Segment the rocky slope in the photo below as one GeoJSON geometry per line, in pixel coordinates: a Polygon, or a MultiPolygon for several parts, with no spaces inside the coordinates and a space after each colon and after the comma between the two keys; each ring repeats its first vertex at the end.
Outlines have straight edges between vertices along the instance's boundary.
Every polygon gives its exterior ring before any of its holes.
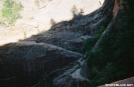
{"type": "MultiPolygon", "coordinates": [[[[96,18],[98,17],[93,15],[89,15],[91,12],[97,9],[101,6],[102,6],[103,0],[100,2],[99,0],[93,1],[92,0],[88,1],[89,0],[83,1],[84,0],[78,1],[76,0],[72,1],[72,0],[68,1],[64,0],[50,1],[37,0],[33,1],[29,0],[16,0],[14,1],[18,3],[20,2],[22,4],[23,8],[21,12],[20,13],[22,17],[22,18],[17,20],[13,26],[8,24],[5,25],[7,26],[1,26],[1,38],[0,45],[3,45],[3,46],[0,47],[0,66],[2,76],[0,78],[1,87],[36,87],[42,85],[40,84],[46,85],[43,87],[47,87],[52,82],[52,78],[55,79],[53,83],[58,85],[60,81],[57,84],[56,79],[59,79],[58,75],[63,72],[67,70],[69,72],[64,74],[65,76],[71,74],[72,72],[72,77],[77,79],[78,78],[82,78],[80,79],[87,82],[89,80],[86,78],[88,74],[83,71],[82,73],[80,68],[81,66],[85,66],[87,65],[83,65],[85,61],[83,58],[85,52],[84,47],[85,49],[84,44],[85,40],[94,38],[92,36],[87,34],[91,31],[87,29],[91,26],[87,25],[96,18]],[[48,76],[51,80],[51,82],[47,82],[47,81],[42,82],[43,79],[45,79],[44,74],[48,76]],[[93,5],[92,6],[93,2],[98,4],[93,5]],[[80,76],[82,75],[79,73],[81,73],[85,76],[80,76]],[[86,3],[90,3],[92,4],[90,5],[86,3]]],[[[72,84],[72,80],[69,85],[71,86],[72,84]]],[[[66,83],[66,77],[64,82],[66,83]]],[[[98,11],[95,11],[93,14],[98,11]]]]}
{"type": "MultiPolygon", "coordinates": [[[[114,27],[119,28],[123,27],[116,24],[120,23],[120,11],[123,9],[117,1],[119,0],[105,0],[104,4],[102,0],[43,0],[33,0],[35,1],[27,0],[14,0],[18,3],[19,1],[22,5],[24,9],[20,12],[23,18],[17,20],[13,26],[7,24],[6,26],[1,26],[0,40],[0,68],[1,72],[0,81],[1,87],[61,87],[88,87],[94,85],[101,84],[91,84],[93,80],[92,79],[92,70],[93,68],[96,74],[102,76],[98,72],[98,68],[97,64],[102,64],[98,66],[101,67],[106,63],[101,58],[101,54],[97,54],[100,52],[101,41],[102,42],[104,38],[114,33],[110,31],[114,27]],[[89,60],[92,58],[96,59],[96,55],[99,61],[95,61],[89,60]],[[93,62],[95,67],[91,67],[89,64],[93,62]]],[[[111,46],[109,46],[109,44],[107,48],[111,46]]],[[[107,55],[108,53],[104,54],[107,55]]],[[[109,52],[109,50],[106,51],[109,52]]]]}

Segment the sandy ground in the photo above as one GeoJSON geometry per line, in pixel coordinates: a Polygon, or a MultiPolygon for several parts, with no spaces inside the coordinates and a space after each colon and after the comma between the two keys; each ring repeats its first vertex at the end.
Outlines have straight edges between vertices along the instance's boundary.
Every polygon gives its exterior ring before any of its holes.
{"type": "Polygon", "coordinates": [[[22,3],[23,9],[20,13],[22,17],[22,18],[17,20],[14,26],[12,26],[4,27],[0,26],[0,45],[6,44],[12,42],[17,42],[17,41],[25,39],[31,37],[32,35],[36,35],[42,32],[44,32],[50,29],[53,23],[58,23],[63,21],[70,20],[73,18],[75,12],[76,15],[80,13],[82,11],[83,13],[81,14],[85,15],[89,14],[97,9],[101,7],[104,0],[50,0],[18,0],[16,1],[22,3]]]}

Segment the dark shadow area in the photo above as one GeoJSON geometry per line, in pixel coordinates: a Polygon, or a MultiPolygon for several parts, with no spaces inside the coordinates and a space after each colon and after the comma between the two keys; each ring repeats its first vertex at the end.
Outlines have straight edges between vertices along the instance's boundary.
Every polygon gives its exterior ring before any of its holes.
{"type": "MultiPolygon", "coordinates": [[[[82,8],[80,13],[76,14],[77,10],[78,9],[74,6],[75,7],[71,10],[74,16],[71,21],[64,21],[59,23],[55,23],[55,22],[52,18],[51,20],[52,26],[49,31],[43,32],[37,35],[33,35],[33,36],[24,40],[22,40],[16,43],[11,43],[4,46],[0,47],[0,87],[38,87],[42,80],[44,72],[45,73],[50,77],[48,78],[52,78],[56,76],[57,72],[58,71],[62,71],[61,69],[71,63],[77,60],[82,57],[85,52],[85,48],[84,44],[85,40],[90,39],[96,34],[101,26],[101,25],[106,26],[107,24],[111,19],[111,15],[107,14],[107,12],[103,11],[103,8],[100,9],[95,11],[90,14],[84,16],[82,15],[83,11],[82,8]],[[103,22],[99,22],[99,21],[104,15],[105,13],[109,19],[108,19],[103,22]],[[99,23],[101,24],[96,24],[99,23]]],[[[47,86],[48,84],[46,80],[43,85],[47,85],[43,87],[50,87],[52,86],[47,86]]]]}

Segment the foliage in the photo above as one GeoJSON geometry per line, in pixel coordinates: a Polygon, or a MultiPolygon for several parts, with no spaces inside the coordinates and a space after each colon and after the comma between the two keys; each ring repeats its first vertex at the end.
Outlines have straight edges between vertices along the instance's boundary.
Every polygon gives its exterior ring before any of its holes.
{"type": "Polygon", "coordinates": [[[92,40],[88,39],[84,42],[85,49],[87,53],[87,56],[90,54],[92,47],[90,43],[92,42],[90,41],[92,40]]]}
{"type": "Polygon", "coordinates": [[[2,19],[3,21],[8,23],[9,24],[13,24],[16,20],[17,19],[21,17],[19,14],[20,9],[21,11],[22,6],[19,2],[19,4],[15,2],[12,0],[4,0],[4,6],[2,10],[2,19]]]}
{"type": "Polygon", "coordinates": [[[111,82],[111,78],[113,80],[115,80],[116,76],[123,74],[121,73],[117,73],[118,70],[117,70],[115,65],[112,63],[107,63],[105,67],[104,65],[104,69],[101,71],[102,70],[98,70],[98,68],[94,67],[92,67],[91,72],[92,70],[91,74],[94,75],[91,77],[95,77],[91,79],[90,82],[90,87],[95,87],[103,83],[107,83],[111,82]]]}
{"type": "Polygon", "coordinates": [[[49,77],[45,72],[44,75],[43,74],[41,81],[40,79],[39,87],[53,87],[52,84],[52,82],[49,77]]]}
{"type": "Polygon", "coordinates": [[[87,55],[88,56],[89,56],[92,49],[95,44],[99,39],[101,35],[104,31],[106,28],[102,25],[99,30],[97,34],[91,39],[89,39],[85,40],[84,44],[87,55]]]}
{"type": "MultiPolygon", "coordinates": [[[[134,20],[133,22],[134,17],[134,13],[132,13],[134,10],[134,6],[132,1],[130,0],[128,2],[127,8],[125,8],[124,12],[121,16],[120,19],[124,19],[122,21],[124,24],[124,26],[119,29],[118,29],[113,26],[111,30],[108,35],[105,35],[101,40],[99,44],[99,48],[100,50],[94,53],[92,52],[91,51],[87,61],[89,67],[90,73],[90,87],[95,87],[99,85],[102,85],[106,83],[110,83],[115,81],[128,78],[134,76],[134,69],[133,71],[134,65],[134,38],[134,20]]],[[[97,36],[96,36],[97,38],[99,37],[97,36]]]]}
{"type": "Polygon", "coordinates": [[[104,32],[105,28],[104,26],[101,26],[98,32],[94,37],[95,40],[97,41],[100,37],[103,32],[104,32]]]}

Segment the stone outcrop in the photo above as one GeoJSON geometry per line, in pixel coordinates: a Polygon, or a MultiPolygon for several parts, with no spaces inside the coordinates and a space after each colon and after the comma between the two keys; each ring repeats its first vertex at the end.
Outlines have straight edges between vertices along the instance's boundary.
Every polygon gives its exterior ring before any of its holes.
{"type": "Polygon", "coordinates": [[[121,11],[123,8],[123,4],[126,3],[122,0],[114,0],[114,4],[113,13],[113,17],[114,19],[117,15],[120,9],[121,11]]]}
{"type": "MultiPolygon", "coordinates": [[[[46,73],[50,77],[53,83],[54,87],[67,87],[80,86],[84,87],[88,86],[88,74],[89,72],[87,68],[86,60],[81,53],[84,53],[84,41],[88,39],[92,39],[94,37],[87,34],[92,33],[93,36],[98,30],[96,29],[102,24],[100,23],[106,19],[106,17],[102,17],[102,14],[106,12],[101,10],[95,10],[102,5],[103,1],[98,0],[92,1],[92,0],[87,2],[93,2],[95,3],[94,7],[93,5],[87,5],[86,1],[81,0],[80,2],[83,4],[86,3],[86,5],[92,7],[90,10],[86,8],[84,8],[82,14],[78,14],[80,9],[79,8],[77,13],[75,10],[75,13],[70,12],[74,17],[71,16],[73,19],[70,21],[67,20],[60,23],[57,23],[57,19],[55,19],[55,14],[59,15],[56,13],[54,13],[50,16],[54,19],[51,22],[53,25],[49,31],[40,32],[38,29],[42,28],[41,25],[48,25],[43,22],[47,20],[47,19],[43,20],[42,17],[45,13],[45,9],[50,9],[49,11],[55,12],[55,10],[52,10],[51,5],[53,5],[62,8],[66,1],[60,2],[54,1],[50,1],[50,3],[46,7],[39,7],[38,12],[36,7],[31,10],[33,8],[26,9],[26,7],[24,7],[24,13],[28,10],[30,14],[29,14],[24,15],[24,20],[22,19],[21,21],[21,19],[16,22],[15,26],[11,27],[9,27],[6,33],[7,37],[12,34],[13,35],[9,37],[11,41],[15,40],[16,43],[9,44],[4,46],[0,48],[1,52],[1,56],[0,63],[2,67],[0,67],[2,71],[3,76],[1,78],[0,76],[1,85],[5,87],[12,87],[16,86],[20,87],[31,86],[38,86],[40,81],[39,79],[44,78],[42,77],[43,73],[46,73]],[[94,13],[84,16],[83,15],[90,12],[87,11],[93,12],[94,13]],[[15,28],[20,29],[20,31],[16,32],[15,33],[15,28]],[[41,33],[40,34],[30,37],[30,35],[37,34],[37,33],[41,33]],[[33,15],[29,15],[33,14],[36,9],[37,13],[33,15]],[[98,18],[104,18],[101,20],[98,18]],[[95,27],[95,33],[94,30],[94,25],[95,27]],[[5,84],[8,83],[9,81],[9,84],[5,84]],[[94,23],[91,22],[94,21],[94,23]],[[21,40],[24,39],[26,40],[21,40]]],[[[30,3],[30,7],[34,6],[34,2],[30,1],[26,2],[30,3]]],[[[21,1],[23,6],[28,6],[25,1],[21,1]]],[[[73,7],[69,7],[71,9],[76,10],[78,9],[73,7]]],[[[70,0],[68,4],[66,4],[70,6],[70,5],[72,1],[70,0]]],[[[81,6],[77,3],[73,2],[73,3],[78,4],[78,8],[79,7],[81,6]]],[[[48,15],[44,15],[49,18],[48,15]]],[[[7,41],[6,37],[4,40],[6,40],[7,41]]],[[[23,12],[22,10],[22,14],[23,16],[23,12]]],[[[41,6],[44,4],[40,5],[41,6]]]]}
{"type": "Polygon", "coordinates": [[[83,55],[79,53],[70,51],[63,48],[59,47],[49,44],[42,43],[38,43],[31,41],[24,41],[8,45],[1,49],[1,55],[4,57],[0,58],[0,64],[1,74],[3,74],[4,75],[0,77],[1,85],[1,86],[8,87],[8,86],[13,87],[15,86],[20,87],[31,86],[37,83],[38,83],[39,80],[45,72],[48,74],[49,74],[66,66],[72,62],[73,62],[79,59],[80,57],[81,59],[83,55]],[[9,84],[5,84],[9,82],[12,82],[9,84]],[[24,80],[26,81],[23,81],[24,80]],[[17,82],[19,83],[16,83],[17,82]],[[15,85],[12,85],[13,84],[15,85]]]}
{"type": "Polygon", "coordinates": [[[93,53],[99,51],[99,44],[101,39],[109,33],[112,26],[113,26],[115,19],[112,23],[111,20],[117,17],[118,13],[121,8],[118,0],[105,0],[104,5],[102,0],[73,0],[75,1],[69,0],[50,0],[35,0],[36,2],[30,0],[24,1],[26,0],[20,0],[23,6],[24,6],[24,10],[22,11],[23,19],[18,20],[14,26],[7,29],[4,34],[2,32],[1,35],[7,34],[6,36],[1,38],[1,42],[9,40],[16,43],[11,43],[0,47],[0,68],[1,72],[0,81],[1,86],[6,87],[38,87],[41,82],[40,79],[45,79],[43,76],[44,73],[49,76],[52,82],[54,87],[88,87],[88,83],[90,82],[89,77],[89,73],[85,57],[85,48],[83,43],[88,39],[92,39],[98,32],[101,26],[107,26],[106,30],[102,34],[100,38],[94,46],[92,50],[93,53]],[[88,8],[84,7],[84,3],[87,6],[91,7],[90,12],[88,8]],[[24,13],[29,11],[29,14],[24,15],[24,13]],[[68,10],[62,10],[66,6],[68,10]],[[18,32],[15,28],[20,29],[18,32]],[[31,8],[27,9],[29,5],[31,8]],[[36,7],[35,4],[40,6],[36,7]],[[61,10],[56,10],[59,8],[61,10]],[[98,7],[103,6],[100,8],[98,7]],[[90,2],[90,6],[89,3],[87,3],[90,2]]]}
{"type": "Polygon", "coordinates": [[[83,59],[79,59],[79,60],[75,62],[72,64],[71,64],[65,69],[56,77],[53,79],[53,83],[54,87],[73,87],[77,86],[82,87],[88,87],[89,79],[88,81],[89,74],[88,67],[87,69],[86,61],[83,59]]]}

